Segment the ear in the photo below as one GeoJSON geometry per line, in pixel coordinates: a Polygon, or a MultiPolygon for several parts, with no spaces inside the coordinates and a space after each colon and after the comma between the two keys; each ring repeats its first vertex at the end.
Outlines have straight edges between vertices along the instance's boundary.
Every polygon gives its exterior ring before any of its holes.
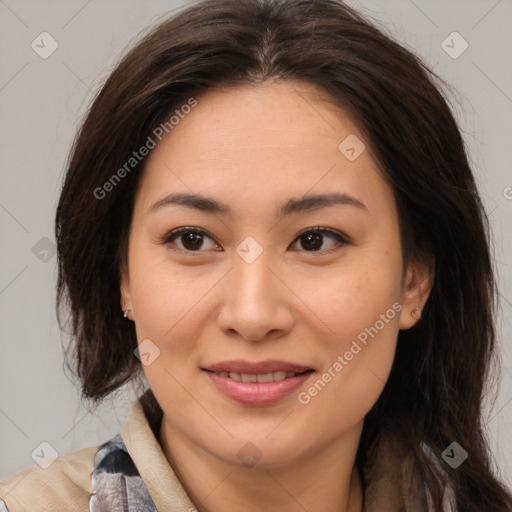
{"type": "Polygon", "coordinates": [[[120,277],[120,294],[121,308],[123,312],[129,310],[128,318],[131,320],[133,319],[133,307],[132,303],[130,283],[127,262],[124,257],[119,267],[120,277]]]}
{"type": "Polygon", "coordinates": [[[419,322],[423,310],[431,291],[433,285],[435,273],[435,259],[433,255],[427,255],[423,254],[411,260],[408,265],[402,287],[402,298],[401,303],[403,308],[400,314],[400,329],[405,330],[410,328],[419,322]]]}

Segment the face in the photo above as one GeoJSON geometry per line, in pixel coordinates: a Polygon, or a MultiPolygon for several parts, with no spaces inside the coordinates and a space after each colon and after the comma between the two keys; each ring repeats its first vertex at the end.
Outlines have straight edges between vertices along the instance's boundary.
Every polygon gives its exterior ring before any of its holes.
{"type": "Polygon", "coordinates": [[[233,464],[241,464],[246,450],[261,459],[259,463],[277,466],[306,458],[349,436],[357,439],[365,416],[380,395],[392,365],[398,331],[412,326],[417,321],[409,314],[417,305],[421,309],[428,295],[427,280],[420,264],[403,267],[398,218],[392,189],[378,172],[368,143],[349,116],[323,99],[318,89],[306,84],[268,83],[258,86],[208,92],[196,98],[197,103],[151,151],[136,196],[126,264],[122,268],[121,290],[125,308],[130,308],[143,358],[145,376],[164,412],[164,424],[192,446],[233,464]],[[209,198],[193,205],[190,195],[209,198]]]}

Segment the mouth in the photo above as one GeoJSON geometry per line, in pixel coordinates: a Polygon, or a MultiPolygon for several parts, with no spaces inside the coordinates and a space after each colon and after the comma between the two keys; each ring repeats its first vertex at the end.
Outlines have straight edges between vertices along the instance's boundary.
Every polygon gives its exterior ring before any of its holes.
{"type": "Polygon", "coordinates": [[[215,372],[211,370],[205,369],[204,370],[224,378],[228,378],[238,382],[251,383],[259,383],[278,382],[283,380],[292,378],[313,372],[314,370],[310,369],[299,372],[289,371],[279,371],[263,373],[251,373],[228,371],[215,372]]]}
{"type": "Polygon", "coordinates": [[[245,405],[268,405],[276,403],[287,397],[303,384],[315,370],[306,366],[282,361],[265,361],[257,363],[251,363],[238,360],[215,364],[202,368],[216,388],[230,398],[245,405]]]}

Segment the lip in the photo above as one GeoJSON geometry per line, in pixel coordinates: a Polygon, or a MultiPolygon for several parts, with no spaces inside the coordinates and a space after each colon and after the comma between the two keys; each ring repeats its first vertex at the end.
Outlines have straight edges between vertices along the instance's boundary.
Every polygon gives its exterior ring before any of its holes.
{"type": "Polygon", "coordinates": [[[256,363],[249,363],[245,361],[237,360],[218,363],[202,369],[211,380],[217,389],[225,395],[235,401],[245,405],[260,406],[275,404],[288,397],[302,385],[314,372],[312,368],[298,364],[280,361],[264,361],[256,363]],[[231,372],[253,374],[268,373],[277,371],[298,372],[307,372],[300,375],[273,382],[241,382],[218,375],[213,372],[231,372]]]}

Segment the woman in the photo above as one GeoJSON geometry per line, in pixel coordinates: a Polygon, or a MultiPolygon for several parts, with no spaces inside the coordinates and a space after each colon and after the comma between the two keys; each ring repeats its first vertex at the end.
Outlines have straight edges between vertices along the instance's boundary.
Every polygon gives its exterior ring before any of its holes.
{"type": "Polygon", "coordinates": [[[59,264],[58,305],[69,304],[74,338],[73,355],[84,398],[96,404],[123,384],[143,376],[149,386],[133,406],[122,432],[107,443],[58,457],[48,469],[28,468],[0,485],[4,510],[154,510],[226,512],[237,510],[394,511],[512,511],[512,496],[492,473],[481,417],[481,398],[494,349],[494,283],[485,216],[457,125],[431,73],[419,60],[339,1],[212,0],[198,3],[159,25],[125,56],[98,94],[75,141],[56,215],[59,264]]]}

